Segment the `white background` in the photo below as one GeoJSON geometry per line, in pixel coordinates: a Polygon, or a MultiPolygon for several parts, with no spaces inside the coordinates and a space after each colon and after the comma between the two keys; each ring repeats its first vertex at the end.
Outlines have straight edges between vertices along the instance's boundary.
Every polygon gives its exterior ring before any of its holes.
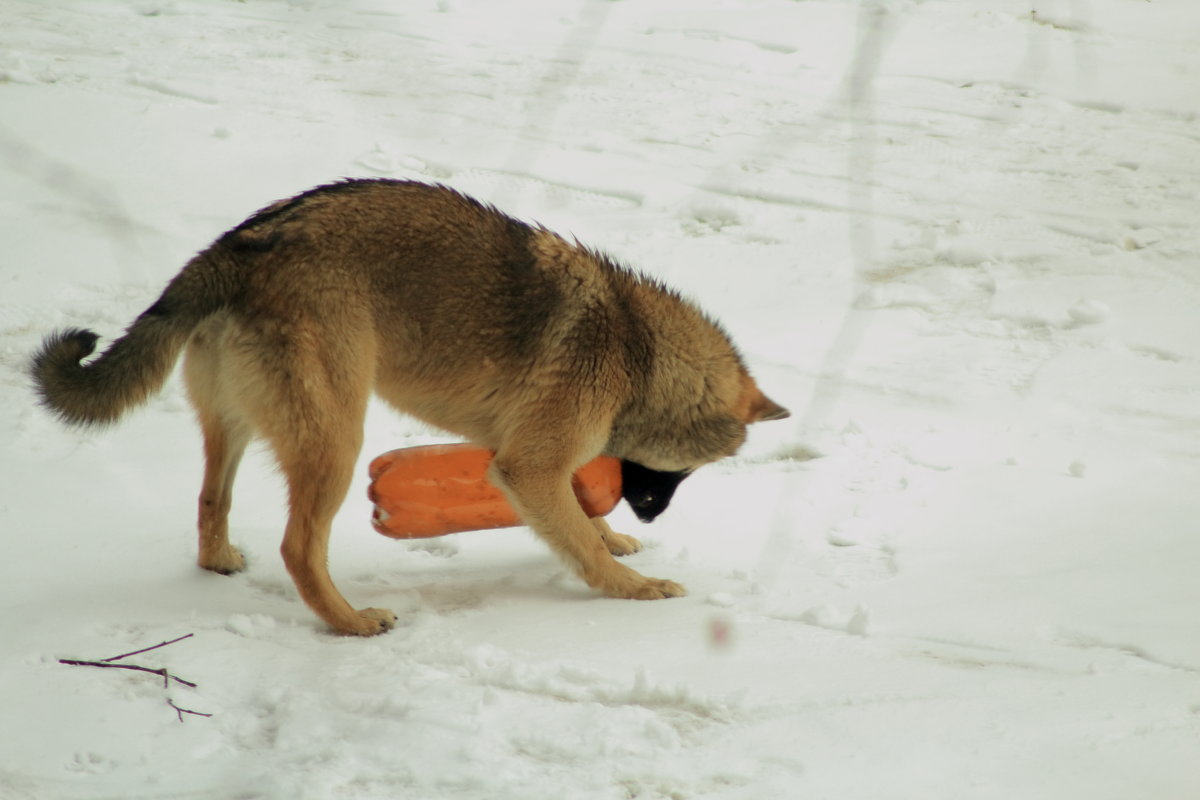
{"type": "Polygon", "coordinates": [[[3,0],[0,14],[0,796],[7,798],[865,798],[1180,799],[1200,797],[1200,185],[1200,6],[1192,0],[971,0],[601,2],[308,2],[3,0]],[[298,599],[277,553],[285,514],[281,481],[261,448],[242,467],[231,525],[250,570],[230,579],[194,567],[200,444],[179,380],[113,430],[67,430],[36,406],[23,369],[44,334],[70,324],[117,336],[195,251],[266,203],[346,175],[439,180],[604,250],[689,294],[730,329],[765,390],[795,415],[757,428],[743,453],[686,481],[667,514],[645,527],[623,508],[611,520],[648,543],[635,568],[688,585],[688,598],[642,604],[596,597],[525,530],[470,533],[413,546],[379,537],[369,526],[365,462],[381,451],[445,438],[381,408],[373,408],[357,480],[335,525],[330,568],[351,603],[393,608],[399,628],[375,640],[333,637],[298,599]],[[61,666],[57,658],[105,658],[191,632],[194,638],[132,659],[198,683],[165,691],[155,675],[61,666]],[[166,701],[214,716],[178,718],[166,701]]]}

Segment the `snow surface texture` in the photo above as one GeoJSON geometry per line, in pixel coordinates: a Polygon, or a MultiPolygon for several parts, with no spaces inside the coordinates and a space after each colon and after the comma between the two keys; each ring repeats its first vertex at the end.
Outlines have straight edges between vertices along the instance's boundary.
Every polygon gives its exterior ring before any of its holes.
{"type": "Polygon", "coordinates": [[[1200,127],[1200,5],[1193,0],[879,0],[608,2],[93,0],[6,0],[0,8],[0,527],[0,797],[9,798],[943,798],[1200,798],[1200,127]],[[195,568],[193,520],[202,456],[180,381],[112,431],[68,431],[35,406],[22,366],[45,332],[70,323],[117,336],[193,252],[267,202],[341,176],[388,176],[441,181],[595,245],[693,295],[732,331],[767,392],[794,410],[792,421],[760,425],[743,453],[686,481],[668,512],[648,528],[620,509],[613,524],[647,539],[634,567],[687,584],[689,598],[641,604],[595,597],[524,529],[469,534],[407,546],[371,532],[365,462],[380,451],[444,438],[374,407],[357,483],[335,525],[331,571],[352,603],[394,608],[399,628],[371,641],[333,637],[298,600],[277,553],[284,518],[283,487],[261,448],[243,465],[231,522],[251,569],[231,579],[195,568]],[[143,673],[61,666],[58,658],[105,658],[190,633],[195,637],[130,660],[195,681],[193,690],[143,673]],[[213,716],[177,716],[165,701],[213,716]]]}

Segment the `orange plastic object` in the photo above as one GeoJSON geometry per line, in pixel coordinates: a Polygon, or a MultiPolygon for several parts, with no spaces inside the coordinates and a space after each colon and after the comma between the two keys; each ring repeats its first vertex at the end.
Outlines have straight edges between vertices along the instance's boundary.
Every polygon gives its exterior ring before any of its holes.
{"type": "MultiPolygon", "coordinates": [[[[503,493],[487,480],[486,471],[494,455],[492,451],[466,444],[424,446],[393,450],[379,456],[370,463],[368,496],[375,505],[371,523],[380,534],[401,539],[428,538],[463,531],[508,527],[523,524],[503,493]]],[[[619,459],[601,456],[580,468],[573,477],[572,484],[580,504],[589,517],[601,516],[612,510],[621,497],[621,469],[619,459]]]]}

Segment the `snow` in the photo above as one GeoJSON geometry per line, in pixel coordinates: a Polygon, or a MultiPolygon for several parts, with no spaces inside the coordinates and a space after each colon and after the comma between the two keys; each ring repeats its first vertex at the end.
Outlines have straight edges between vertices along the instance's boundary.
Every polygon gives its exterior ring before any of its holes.
{"type": "Polygon", "coordinates": [[[0,523],[6,550],[0,565],[0,798],[929,798],[1191,798],[1200,796],[1200,492],[1200,7],[1190,0],[979,0],[514,2],[8,0],[0,14],[0,523]],[[630,564],[689,586],[688,598],[641,604],[595,597],[522,528],[406,545],[371,531],[365,463],[385,449],[442,440],[437,433],[373,406],[357,481],[335,524],[331,572],[353,604],[394,609],[398,629],[370,641],[333,637],[299,601],[278,555],[285,497],[267,453],[254,451],[240,473],[231,527],[251,566],[231,579],[196,569],[193,518],[201,466],[199,441],[179,380],[111,431],[66,430],[37,407],[22,369],[43,334],[68,323],[118,335],[191,254],[265,203],[344,175],[441,181],[599,247],[694,296],[732,331],[765,390],[795,416],[757,427],[743,452],[686,480],[666,514],[644,527],[623,507],[610,519],[648,544],[630,564]],[[58,658],[101,659],[188,634],[193,638],[128,659],[196,682],[193,690],[140,673],[59,665],[58,658]],[[178,716],[166,701],[213,717],[178,716]]]}

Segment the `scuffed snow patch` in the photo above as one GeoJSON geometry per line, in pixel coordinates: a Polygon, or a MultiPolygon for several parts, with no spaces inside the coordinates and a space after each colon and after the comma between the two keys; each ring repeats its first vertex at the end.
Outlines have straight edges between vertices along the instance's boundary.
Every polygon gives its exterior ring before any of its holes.
{"type": "Polygon", "coordinates": [[[854,635],[863,636],[867,635],[870,613],[868,608],[860,603],[853,611],[848,613],[841,611],[829,604],[823,604],[809,609],[801,613],[798,618],[802,622],[830,630],[843,632],[854,635]]]}
{"type": "Polygon", "coordinates": [[[272,631],[276,628],[276,619],[263,614],[251,614],[235,613],[228,618],[225,624],[225,629],[240,636],[248,638],[254,638],[272,631]]]}
{"type": "Polygon", "coordinates": [[[645,669],[637,669],[632,685],[617,682],[598,672],[572,665],[542,665],[519,661],[497,647],[478,646],[464,654],[463,663],[474,682],[497,689],[541,695],[562,701],[577,703],[596,703],[606,706],[638,706],[656,710],[674,711],[718,721],[731,719],[740,701],[735,698],[717,698],[704,695],[683,684],[658,683],[645,669]]]}
{"type": "Polygon", "coordinates": [[[1093,299],[1082,299],[1068,309],[1068,315],[1075,325],[1091,325],[1105,322],[1111,316],[1111,308],[1104,302],[1093,299]]]}

